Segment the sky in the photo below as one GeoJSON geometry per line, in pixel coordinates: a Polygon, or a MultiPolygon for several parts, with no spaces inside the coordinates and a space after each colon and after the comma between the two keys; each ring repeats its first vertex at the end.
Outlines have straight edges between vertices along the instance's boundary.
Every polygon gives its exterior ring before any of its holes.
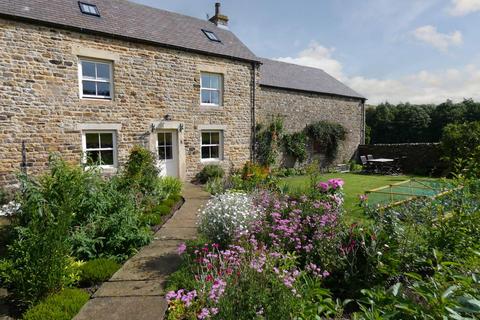
{"type": "MultiPolygon", "coordinates": [[[[268,0],[221,0],[223,14],[229,17],[229,28],[258,56],[304,65],[321,68],[368,98],[369,105],[384,102],[438,103],[450,99],[458,102],[466,98],[480,99],[480,0],[304,0],[290,1],[268,0]]],[[[133,0],[139,3],[204,19],[214,12],[214,0],[133,0]]]]}

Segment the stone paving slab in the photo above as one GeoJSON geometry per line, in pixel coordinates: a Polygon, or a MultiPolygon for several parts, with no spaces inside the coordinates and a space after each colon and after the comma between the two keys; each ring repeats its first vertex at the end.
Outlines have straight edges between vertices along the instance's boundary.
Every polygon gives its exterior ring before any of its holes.
{"type": "Polygon", "coordinates": [[[81,310],[74,320],[162,320],[168,305],[163,297],[165,293],[164,286],[168,275],[177,270],[181,262],[181,257],[176,253],[179,243],[189,239],[193,239],[197,236],[196,225],[198,210],[209,198],[209,194],[202,190],[201,187],[187,184],[183,190],[184,204],[173,216],[155,235],[151,244],[143,248],[123,265],[121,269],[116,272],[109,281],[102,284],[93,297],[81,310]]]}
{"type": "Polygon", "coordinates": [[[158,256],[153,256],[142,258],[135,257],[125,263],[122,268],[113,275],[111,279],[113,281],[126,281],[139,280],[158,279],[162,279],[167,275],[177,270],[181,263],[181,257],[175,252],[171,253],[158,256]]]}
{"type": "Polygon", "coordinates": [[[81,311],[73,320],[155,320],[159,320],[163,318],[167,307],[167,301],[161,296],[144,296],[142,297],[119,297],[97,298],[91,300],[83,307],[81,311]]]}
{"type": "Polygon", "coordinates": [[[195,239],[197,235],[197,230],[196,228],[188,227],[174,227],[170,226],[167,228],[163,228],[155,235],[161,239],[173,239],[186,240],[195,239]]]}
{"type": "Polygon", "coordinates": [[[165,294],[164,285],[165,287],[165,280],[155,279],[154,280],[140,281],[109,281],[104,283],[95,293],[93,297],[96,298],[102,297],[106,297],[149,296],[160,296],[165,294]]]}

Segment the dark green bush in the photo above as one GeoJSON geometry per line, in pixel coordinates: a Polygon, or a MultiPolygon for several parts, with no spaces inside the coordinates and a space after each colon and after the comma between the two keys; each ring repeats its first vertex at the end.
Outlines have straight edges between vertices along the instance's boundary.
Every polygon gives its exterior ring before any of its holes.
{"type": "Polygon", "coordinates": [[[325,155],[329,161],[334,160],[337,154],[340,142],[345,140],[347,133],[346,129],[341,125],[337,123],[333,123],[326,121],[320,121],[310,125],[306,127],[306,133],[313,143],[315,148],[317,146],[322,148],[325,155]]]}
{"type": "Polygon", "coordinates": [[[26,320],[70,320],[79,312],[82,307],[90,298],[88,293],[79,289],[65,289],[65,290],[49,297],[42,302],[32,307],[24,314],[23,319],[26,320]]]}
{"type": "Polygon", "coordinates": [[[101,259],[97,259],[88,261],[80,267],[80,283],[84,285],[93,285],[109,280],[114,273],[122,266],[112,259],[99,258],[101,259]]]}
{"type": "MultiPolygon", "coordinates": [[[[460,164],[460,171],[464,169],[464,166],[458,161],[467,160],[473,156],[480,158],[480,153],[477,149],[480,144],[480,121],[460,124],[450,124],[445,127],[441,138],[441,147],[443,155],[443,158],[449,166],[450,171],[454,170],[456,164],[460,164]]],[[[480,160],[480,159],[473,159],[476,161],[480,160]]]]}
{"type": "Polygon", "coordinates": [[[210,180],[214,178],[223,178],[225,174],[223,168],[218,165],[209,164],[211,165],[206,165],[197,175],[197,179],[200,183],[204,184],[210,180]]]}
{"type": "Polygon", "coordinates": [[[255,148],[255,158],[261,166],[274,167],[278,159],[280,152],[283,133],[284,129],[283,123],[283,119],[280,117],[275,117],[269,125],[264,128],[262,124],[258,124],[255,129],[255,139],[256,143],[255,148]]]}
{"type": "Polygon", "coordinates": [[[174,195],[173,195],[168,198],[172,200],[173,200],[175,204],[179,202],[181,199],[182,201],[182,196],[178,194],[174,195]]]}

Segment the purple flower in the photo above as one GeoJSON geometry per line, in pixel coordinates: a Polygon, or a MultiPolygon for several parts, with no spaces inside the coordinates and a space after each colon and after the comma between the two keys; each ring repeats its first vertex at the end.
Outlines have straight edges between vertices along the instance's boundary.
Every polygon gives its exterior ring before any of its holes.
{"type": "Polygon", "coordinates": [[[328,184],[324,182],[321,182],[317,184],[317,188],[321,189],[324,192],[328,191],[329,187],[329,184],[328,184]]]}
{"type": "Polygon", "coordinates": [[[177,250],[177,254],[182,255],[184,253],[185,253],[187,247],[185,243],[181,243],[178,247],[177,250]]]}
{"type": "Polygon", "coordinates": [[[328,179],[328,184],[335,190],[340,188],[344,185],[344,181],[341,179],[330,179],[329,181],[328,179]]]}
{"type": "Polygon", "coordinates": [[[209,312],[208,308],[202,308],[201,312],[197,315],[197,318],[201,320],[206,319],[210,314],[210,310],[209,312]]]}

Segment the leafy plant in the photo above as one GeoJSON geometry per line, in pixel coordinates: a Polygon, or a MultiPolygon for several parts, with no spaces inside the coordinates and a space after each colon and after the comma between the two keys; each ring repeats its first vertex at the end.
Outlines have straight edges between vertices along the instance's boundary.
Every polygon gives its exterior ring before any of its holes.
{"type": "Polygon", "coordinates": [[[294,132],[296,133],[286,134],[283,137],[284,146],[286,154],[291,156],[301,163],[303,163],[307,158],[307,135],[303,132],[294,132]]]}
{"type": "Polygon", "coordinates": [[[337,123],[333,123],[326,121],[320,121],[315,123],[311,124],[306,127],[306,135],[310,138],[314,145],[322,148],[325,155],[330,162],[336,157],[338,151],[338,147],[341,141],[345,140],[347,133],[346,129],[341,125],[337,123]]]}
{"type": "Polygon", "coordinates": [[[53,295],[28,310],[23,316],[23,320],[70,320],[79,312],[82,307],[90,298],[88,293],[79,289],[66,289],[61,292],[53,295]]]}
{"type": "Polygon", "coordinates": [[[257,125],[255,132],[256,137],[255,154],[255,158],[261,165],[269,167],[273,167],[276,163],[279,156],[281,143],[283,134],[283,121],[281,117],[278,116],[273,118],[272,122],[265,128],[261,125],[257,125]]]}
{"type": "Polygon", "coordinates": [[[224,182],[222,178],[214,178],[210,180],[209,180],[206,185],[205,188],[210,194],[215,195],[220,194],[225,192],[224,182]]]}
{"type": "Polygon", "coordinates": [[[80,268],[80,283],[88,286],[100,283],[109,280],[114,273],[122,266],[112,259],[99,258],[101,259],[90,260],[83,264],[80,268]]]}
{"type": "Polygon", "coordinates": [[[223,178],[225,174],[223,168],[218,165],[210,164],[211,165],[206,165],[197,175],[197,179],[200,183],[204,184],[211,180],[212,179],[219,178],[223,178]]]}
{"type": "MultiPolygon", "coordinates": [[[[465,160],[471,159],[470,163],[474,163],[480,161],[480,152],[478,149],[480,145],[480,121],[474,122],[459,124],[448,124],[443,130],[441,141],[441,147],[443,155],[443,159],[448,163],[450,171],[453,171],[457,164],[457,173],[461,173],[467,166],[461,162],[457,162],[461,159],[465,160]]],[[[469,169],[473,169],[471,166],[469,169]]]]}

